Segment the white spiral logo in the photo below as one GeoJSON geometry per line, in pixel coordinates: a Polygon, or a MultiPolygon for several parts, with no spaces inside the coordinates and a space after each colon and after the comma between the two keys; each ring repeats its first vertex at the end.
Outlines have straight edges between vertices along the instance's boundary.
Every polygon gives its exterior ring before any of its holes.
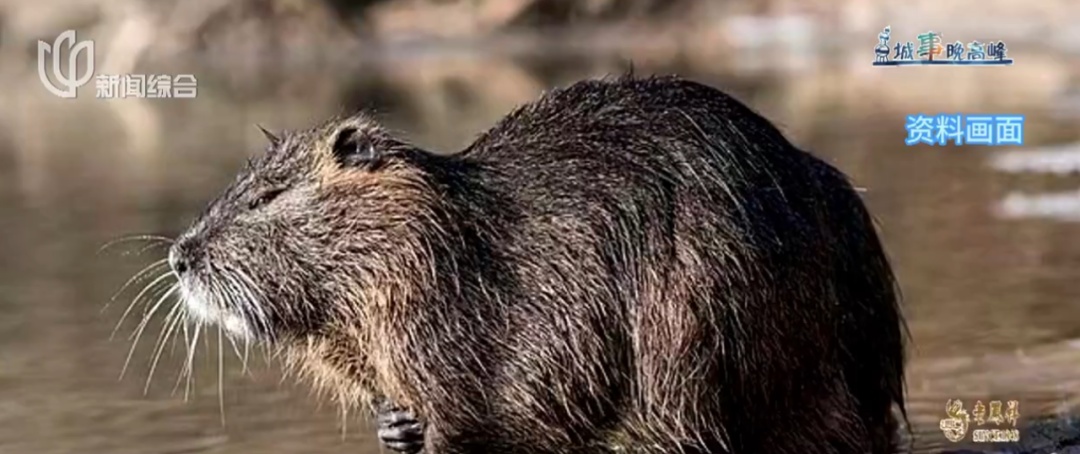
{"type": "Polygon", "coordinates": [[[43,85],[52,93],[63,98],[76,98],[77,88],[87,83],[94,74],[94,42],[89,40],[76,43],[76,34],[74,30],[67,30],[59,35],[53,44],[38,40],[38,72],[43,85]],[[57,88],[49,78],[46,71],[47,54],[52,54],[52,71],[53,75],[63,88],[57,88]],[[88,52],[86,70],[81,76],[78,72],[78,56],[85,51],[88,52]],[[67,71],[66,75],[61,64],[62,47],[69,49],[67,71]]]}

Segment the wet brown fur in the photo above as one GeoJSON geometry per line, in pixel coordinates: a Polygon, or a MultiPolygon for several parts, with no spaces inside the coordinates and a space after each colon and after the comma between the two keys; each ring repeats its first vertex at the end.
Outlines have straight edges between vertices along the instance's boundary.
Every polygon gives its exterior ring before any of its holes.
{"type": "MultiPolygon", "coordinates": [[[[866,210],[843,174],[793,146],[766,120],[717,90],[678,78],[626,78],[582,82],[553,92],[512,113],[459,154],[438,157],[395,139],[364,116],[338,118],[312,130],[288,132],[250,165],[182,238],[183,247],[212,265],[186,279],[199,283],[242,272],[250,276],[248,292],[270,315],[252,322],[261,337],[281,349],[289,364],[344,406],[365,408],[381,397],[409,408],[426,422],[429,453],[501,452],[540,453],[615,452],[846,453],[889,452],[896,423],[889,410],[903,402],[903,330],[892,273],[866,210]],[[343,165],[334,142],[350,127],[372,147],[375,155],[359,164],[343,165]],[[249,203],[273,187],[287,188],[266,207],[249,203]]],[[[249,316],[253,308],[229,307],[249,316]]]]}

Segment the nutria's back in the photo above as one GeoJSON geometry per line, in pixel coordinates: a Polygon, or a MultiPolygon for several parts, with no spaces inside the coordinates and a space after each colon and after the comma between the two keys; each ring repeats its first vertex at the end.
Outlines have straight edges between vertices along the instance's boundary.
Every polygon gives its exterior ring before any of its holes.
{"type": "Polygon", "coordinates": [[[426,421],[428,452],[605,452],[616,447],[657,452],[814,453],[888,452],[894,425],[889,408],[902,402],[903,335],[892,274],[864,205],[839,171],[790,145],[767,121],[715,89],[679,78],[624,79],[582,82],[551,93],[512,113],[460,154],[438,157],[394,139],[362,117],[340,119],[311,130],[286,134],[246,171],[177,247],[213,264],[185,278],[194,289],[211,289],[216,269],[244,268],[257,304],[233,306],[221,301],[217,314],[239,314],[251,329],[237,331],[277,343],[304,370],[350,405],[383,396],[406,406],[426,421]],[[258,189],[263,175],[276,175],[279,183],[258,189]],[[251,238],[254,229],[269,238],[251,238]]]}

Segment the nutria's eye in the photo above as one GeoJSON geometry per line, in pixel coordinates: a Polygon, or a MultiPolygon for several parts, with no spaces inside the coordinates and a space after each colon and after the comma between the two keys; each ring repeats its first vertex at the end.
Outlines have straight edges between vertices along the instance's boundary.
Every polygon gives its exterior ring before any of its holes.
{"type": "Polygon", "coordinates": [[[377,154],[374,145],[368,136],[360,132],[356,128],[348,127],[339,132],[333,146],[333,154],[336,161],[343,167],[352,167],[377,159],[377,154]]]}
{"type": "Polygon", "coordinates": [[[249,209],[255,209],[259,207],[263,206],[270,202],[282,193],[285,189],[275,188],[264,192],[250,202],[249,203],[249,209]]]}

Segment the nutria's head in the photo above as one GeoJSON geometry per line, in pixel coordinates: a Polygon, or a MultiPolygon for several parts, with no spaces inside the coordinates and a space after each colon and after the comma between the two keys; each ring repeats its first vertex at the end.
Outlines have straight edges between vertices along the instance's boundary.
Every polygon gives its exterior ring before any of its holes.
{"type": "Polygon", "coordinates": [[[270,143],[265,153],[249,161],[230,186],[213,201],[187,231],[178,237],[169,252],[169,263],[179,279],[184,308],[197,321],[221,325],[230,335],[251,340],[275,340],[312,334],[338,319],[358,318],[365,295],[409,256],[415,242],[410,232],[429,210],[430,191],[422,164],[432,156],[392,138],[368,120],[360,116],[335,120],[313,130],[267,134],[270,143]]]}

